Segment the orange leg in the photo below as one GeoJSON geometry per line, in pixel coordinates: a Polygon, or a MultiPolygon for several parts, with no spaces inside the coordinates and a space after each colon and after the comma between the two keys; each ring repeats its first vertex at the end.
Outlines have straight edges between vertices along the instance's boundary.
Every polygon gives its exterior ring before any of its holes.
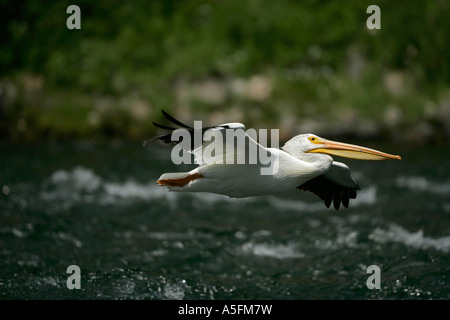
{"type": "Polygon", "coordinates": [[[186,185],[190,182],[199,178],[203,178],[204,176],[200,174],[196,173],[195,174],[186,176],[186,177],[179,179],[168,179],[158,180],[157,183],[162,186],[180,187],[184,187],[186,185]]]}

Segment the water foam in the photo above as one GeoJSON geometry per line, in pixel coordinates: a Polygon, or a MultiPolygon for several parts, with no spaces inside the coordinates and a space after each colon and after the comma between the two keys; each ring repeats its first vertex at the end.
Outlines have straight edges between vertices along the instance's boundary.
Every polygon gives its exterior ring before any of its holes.
{"type": "Polygon", "coordinates": [[[424,177],[420,176],[412,176],[408,177],[403,176],[396,178],[396,183],[398,187],[407,188],[412,190],[416,190],[425,191],[436,194],[443,194],[447,195],[450,194],[450,183],[441,183],[433,182],[424,177]]]}
{"type": "Polygon", "coordinates": [[[377,190],[375,186],[370,186],[366,188],[365,188],[360,191],[358,191],[356,199],[352,199],[350,202],[350,206],[355,206],[355,207],[363,205],[372,205],[376,203],[377,201],[377,190]]]}
{"type": "Polygon", "coordinates": [[[292,210],[304,212],[314,212],[322,210],[324,206],[322,202],[310,203],[299,200],[284,199],[278,198],[274,196],[269,196],[271,197],[267,197],[267,199],[270,205],[274,207],[286,210],[292,210]]]}
{"type": "Polygon", "coordinates": [[[326,238],[322,239],[316,239],[314,242],[315,247],[319,249],[328,250],[337,250],[345,248],[354,248],[358,247],[358,231],[347,231],[341,230],[337,235],[336,239],[330,239],[326,238]]]}
{"type": "MultiPolygon", "coordinates": [[[[229,206],[245,206],[261,200],[261,197],[254,197],[237,199],[222,195],[209,193],[184,193],[170,192],[165,188],[158,186],[153,182],[141,183],[129,178],[122,182],[115,182],[105,180],[90,169],[82,166],[78,166],[71,170],[57,170],[48,179],[40,195],[42,199],[49,201],[59,201],[64,207],[69,207],[76,203],[89,203],[96,202],[101,205],[115,205],[126,204],[127,200],[156,201],[162,200],[169,205],[171,209],[177,209],[180,197],[190,197],[194,200],[191,204],[205,208],[214,208],[217,204],[225,203],[229,206]]],[[[263,199],[271,207],[297,211],[316,212],[324,209],[322,201],[314,202],[279,198],[275,196],[268,196],[263,199]]],[[[358,197],[351,202],[352,207],[376,203],[377,198],[376,187],[372,186],[359,192],[358,197]]]]}
{"type": "Polygon", "coordinates": [[[303,258],[305,255],[297,250],[296,245],[292,243],[289,243],[285,245],[281,244],[257,243],[251,241],[242,245],[242,250],[245,254],[249,254],[257,256],[274,258],[279,259],[299,258],[303,258]]]}
{"type": "Polygon", "coordinates": [[[184,286],[182,285],[177,284],[173,283],[167,283],[164,285],[163,292],[164,298],[171,300],[182,300],[184,297],[185,293],[184,286]]]}
{"type": "Polygon", "coordinates": [[[446,236],[438,238],[433,238],[425,236],[423,230],[419,230],[416,232],[410,232],[400,226],[395,224],[391,224],[388,230],[384,230],[379,228],[375,229],[371,237],[375,241],[381,243],[393,242],[397,243],[401,243],[409,247],[417,249],[434,249],[446,253],[450,252],[450,236],[446,236]]]}
{"type": "Polygon", "coordinates": [[[140,183],[128,178],[125,182],[116,182],[106,181],[96,174],[92,170],[81,166],[77,166],[72,170],[57,170],[50,176],[40,195],[41,198],[48,201],[62,201],[66,207],[76,203],[82,202],[89,203],[95,201],[102,205],[113,205],[122,203],[126,200],[137,200],[135,199],[150,201],[155,200],[166,200],[172,208],[176,207],[176,194],[154,185],[154,182],[148,183],[140,183]]]}
{"type": "Polygon", "coordinates": [[[58,186],[64,186],[71,185],[76,190],[84,190],[90,192],[96,190],[100,187],[101,183],[101,178],[95,174],[92,170],[85,168],[81,166],[77,166],[76,168],[71,171],[59,170],[56,171],[51,175],[50,180],[52,183],[58,186]]]}

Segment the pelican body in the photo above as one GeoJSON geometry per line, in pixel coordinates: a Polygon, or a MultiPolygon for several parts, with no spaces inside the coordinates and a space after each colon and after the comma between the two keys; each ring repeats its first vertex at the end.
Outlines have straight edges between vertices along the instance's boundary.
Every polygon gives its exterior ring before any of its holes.
{"type": "MultiPolygon", "coordinates": [[[[337,156],[362,160],[373,160],[402,159],[397,155],[393,155],[369,148],[324,139],[313,134],[300,134],[287,141],[281,149],[264,147],[247,134],[245,138],[245,149],[257,150],[267,153],[276,164],[276,170],[271,174],[261,174],[261,169],[269,164],[255,163],[230,163],[229,157],[235,157],[244,150],[234,148],[234,154],[230,155],[226,153],[227,148],[222,148],[222,152],[209,157],[202,154],[208,145],[208,141],[203,141],[198,145],[184,143],[184,149],[193,154],[199,166],[188,172],[164,173],[157,181],[158,185],[168,187],[169,191],[188,192],[207,192],[226,195],[233,198],[267,195],[286,192],[295,189],[314,192],[329,208],[332,202],[335,209],[339,210],[341,204],[347,208],[351,199],[355,199],[360,187],[351,176],[349,168],[343,163],[335,161],[331,156],[337,156]]],[[[158,140],[167,143],[172,142],[172,133],[176,128],[154,123],[157,127],[171,131],[155,137],[143,144],[158,140]]],[[[202,134],[208,130],[230,130],[245,129],[245,125],[238,123],[230,123],[212,127],[202,128],[202,134]]],[[[195,129],[182,123],[163,111],[163,115],[173,123],[188,131],[193,137],[195,129]]]]}

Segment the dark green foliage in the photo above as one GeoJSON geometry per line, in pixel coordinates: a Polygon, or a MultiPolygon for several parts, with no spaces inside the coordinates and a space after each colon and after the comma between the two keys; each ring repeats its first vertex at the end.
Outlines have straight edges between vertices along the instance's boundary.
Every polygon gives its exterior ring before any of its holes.
{"type": "MultiPolygon", "coordinates": [[[[328,110],[330,102],[359,109],[358,114],[374,117],[373,108],[393,101],[379,87],[383,72],[389,70],[397,70],[406,74],[411,86],[406,94],[420,90],[423,96],[411,100],[423,102],[428,99],[437,100],[439,90],[447,88],[450,80],[449,2],[436,0],[402,1],[292,1],[177,1],[173,0],[155,1],[10,1],[0,0],[2,27],[0,31],[1,42],[0,59],[1,80],[9,79],[21,88],[21,75],[30,74],[42,77],[44,84],[44,96],[65,92],[86,104],[82,108],[95,108],[94,100],[99,96],[115,99],[130,95],[146,101],[152,106],[150,116],[156,113],[153,109],[181,107],[175,98],[174,89],[180,81],[191,82],[207,78],[220,79],[249,78],[256,74],[266,74],[275,82],[272,97],[248,108],[260,108],[262,119],[272,118],[274,106],[283,100],[297,109],[296,114],[308,116],[308,108],[299,107],[312,102],[317,111],[328,110]],[[366,61],[362,79],[358,77],[356,86],[347,76],[352,49],[366,61]],[[324,69],[345,81],[347,89],[331,91],[327,98],[317,92],[317,86],[331,87],[330,81],[321,76],[324,69]],[[66,7],[76,3],[81,9],[82,30],[67,30],[66,25],[66,7]],[[376,3],[381,9],[381,30],[369,31],[366,27],[366,7],[376,3]],[[296,71],[311,70],[313,77],[295,76],[296,71]],[[362,90],[365,96],[354,99],[349,93],[362,90]]],[[[19,100],[14,100],[15,112],[0,106],[1,112],[9,116],[6,121],[16,121],[28,106],[19,100]]],[[[406,100],[394,101],[406,114],[410,108],[413,114],[423,106],[406,107],[406,100]]],[[[201,110],[203,104],[193,101],[192,106],[201,110]]],[[[230,104],[230,98],[221,105],[230,104]]]]}

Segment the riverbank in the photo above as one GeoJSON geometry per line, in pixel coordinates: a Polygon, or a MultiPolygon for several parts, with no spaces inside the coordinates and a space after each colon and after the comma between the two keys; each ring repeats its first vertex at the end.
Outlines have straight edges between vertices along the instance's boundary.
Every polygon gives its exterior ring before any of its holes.
{"type": "Polygon", "coordinates": [[[87,139],[142,139],[155,133],[152,121],[161,120],[161,108],[186,121],[201,120],[209,124],[237,121],[254,128],[279,128],[283,138],[303,132],[312,132],[326,136],[348,136],[361,139],[379,139],[385,141],[408,141],[414,143],[440,143],[450,138],[450,43],[446,34],[450,3],[419,0],[406,6],[392,1],[379,2],[382,29],[371,29],[367,27],[369,1],[350,2],[343,5],[334,2],[312,1],[281,1],[269,2],[229,0],[225,2],[179,1],[124,2],[114,0],[110,2],[80,2],[81,29],[67,29],[67,3],[59,0],[43,6],[32,1],[9,4],[3,12],[5,29],[0,30],[3,45],[0,51],[0,139],[15,141],[53,141],[87,139]]]}
{"type": "Polygon", "coordinates": [[[300,68],[269,74],[258,74],[248,78],[230,77],[211,77],[193,81],[178,80],[174,85],[161,86],[160,94],[166,102],[159,104],[151,97],[135,92],[119,95],[91,93],[68,89],[59,90],[48,85],[44,76],[25,74],[0,81],[2,123],[0,133],[3,140],[19,141],[59,141],[79,139],[143,139],[156,133],[157,129],[152,125],[152,121],[164,121],[160,110],[164,109],[187,123],[201,119],[206,126],[229,122],[242,122],[249,128],[279,128],[282,141],[296,134],[309,132],[328,137],[346,137],[394,142],[427,143],[442,143],[450,139],[450,89],[442,90],[434,97],[426,96],[410,83],[409,75],[399,72],[384,72],[377,86],[371,87],[368,82],[372,81],[367,74],[354,78],[322,69],[316,70],[300,68]]]}

